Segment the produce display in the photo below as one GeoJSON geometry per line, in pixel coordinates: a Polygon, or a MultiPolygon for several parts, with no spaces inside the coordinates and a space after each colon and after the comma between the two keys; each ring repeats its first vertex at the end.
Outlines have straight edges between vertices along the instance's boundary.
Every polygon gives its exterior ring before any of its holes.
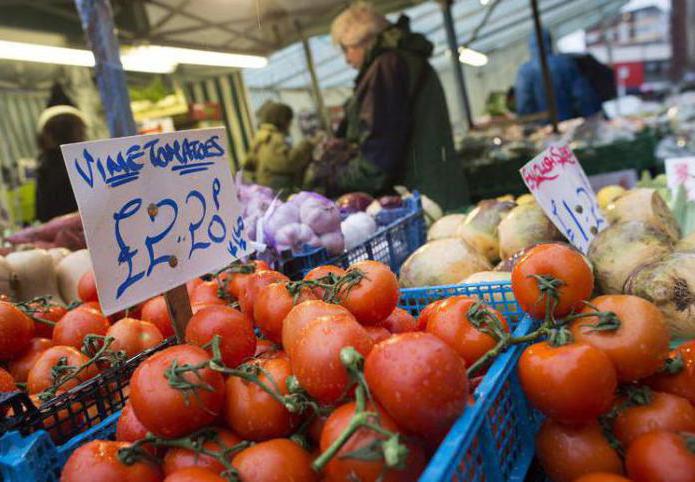
{"type": "MultiPolygon", "coordinates": [[[[598,192],[599,205],[609,225],[597,234],[585,256],[566,242],[532,197],[506,197],[479,202],[468,214],[449,214],[431,222],[426,243],[410,255],[397,274],[377,261],[358,261],[346,269],[325,264],[292,281],[263,260],[240,262],[186,284],[193,313],[181,340],[162,344],[174,334],[166,302],[161,295],[108,318],[101,312],[88,250],[46,249],[32,235],[1,259],[0,332],[12,334],[0,338],[0,392],[24,391],[39,408],[111,370],[117,372],[138,355],[152,348],[123,383],[127,401],[117,420],[115,440],[95,439],[76,446],[62,469],[62,482],[127,480],[330,481],[417,480],[434,458],[454,423],[476,405],[477,388],[497,358],[515,346],[521,353],[512,370],[527,401],[543,418],[535,436],[535,455],[546,476],[553,481],[627,480],[635,482],[692,481],[695,476],[695,353],[692,281],[695,253],[687,199],[644,184],[629,191],[612,185],[598,192]],[[412,311],[398,305],[405,288],[435,290],[442,286],[438,300],[412,311]],[[467,283],[493,287],[511,285],[511,292],[471,296],[447,294],[447,286],[467,283]],[[513,330],[519,320],[494,309],[489,303],[516,303],[535,321],[525,333],[513,330]]],[[[320,247],[333,254],[356,247],[401,213],[402,197],[371,198],[356,192],[334,202],[314,193],[300,192],[282,201],[266,188],[245,186],[241,195],[256,244],[274,252],[298,255],[320,247]]],[[[79,434],[82,421],[65,406],[54,413],[79,434]]],[[[49,434],[63,443],[56,430],[46,426],[49,434]]],[[[492,424],[493,436],[505,428],[492,424]]]]}

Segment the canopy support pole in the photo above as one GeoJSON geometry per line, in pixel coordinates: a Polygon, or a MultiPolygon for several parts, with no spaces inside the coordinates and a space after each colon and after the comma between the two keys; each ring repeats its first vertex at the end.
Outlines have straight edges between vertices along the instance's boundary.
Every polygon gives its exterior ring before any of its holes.
{"type": "Polygon", "coordinates": [[[319,116],[321,126],[323,130],[330,134],[330,123],[328,120],[323,97],[316,72],[312,53],[309,42],[304,33],[298,20],[295,24],[297,31],[301,40],[305,57],[307,69],[309,71],[315,105],[319,116]]]}
{"type": "Polygon", "coordinates": [[[474,129],[475,127],[472,115],[462,66],[459,57],[458,44],[453,17],[451,11],[451,6],[452,0],[442,0],[439,2],[442,10],[444,27],[446,32],[447,40],[460,104],[462,107],[466,120],[469,129],[474,129]]]}
{"type": "Polygon", "coordinates": [[[94,54],[96,78],[110,133],[112,137],[119,137],[136,135],[136,128],[131,109],[124,71],[120,59],[118,39],[115,34],[116,28],[114,22],[112,8],[109,0],[75,0],[87,42],[94,54]]]}
{"type": "Polygon", "coordinates": [[[546,48],[544,41],[542,31],[542,26],[538,4],[538,0],[530,0],[533,16],[536,39],[540,55],[541,68],[546,95],[548,111],[554,134],[559,132],[558,126],[557,107],[553,86],[546,55],[545,56],[546,48]]]}

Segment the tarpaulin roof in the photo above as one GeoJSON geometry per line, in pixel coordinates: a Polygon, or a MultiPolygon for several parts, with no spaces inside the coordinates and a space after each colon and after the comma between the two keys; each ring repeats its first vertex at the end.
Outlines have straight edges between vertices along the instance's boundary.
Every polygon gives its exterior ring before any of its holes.
{"type": "MultiPolygon", "coordinates": [[[[268,55],[300,39],[299,28],[308,36],[326,32],[333,17],[350,3],[346,0],[111,0],[119,36],[123,44],[148,42],[154,44],[264,55],[268,55]]],[[[0,0],[0,26],[64,34],[72,45],[83,45],[80,23],[73,0],[0,0]]],[[[423,0],[373,0],[374,4],[382,11],[387,12],[417,4],[423,0]]]]}
{"type": "MultiPolygon", "coordinates": [[[[471,48],[489,54],[508,45],[527,40],[532,33],[532,20],[529,0],[490,0],[484,7],[479,0],[459,0],[453,3],[452,9],[459,45],[469,44],[471,48]],[[473,32],[477,30],[474,41],[470,42],[473,32]],[[483,23],[483,19],[487,15],[487,20],[483,23]]],[[[542,22],[558,37],[595,24],[604,18],[609,17],[626,4],[628,0],[539,0],[542,22]]],[[[257,88],[284,89],[303,88],[310,85],[301,45],[292,45],[272,55],[267,68],[245,72],[245,79],[248,86],[257,88]]],[[[310,39],[320,85],[324,88],[349,85],[356,74],[347,67],[344,60],[328,36],[324,35],[310,39]]],[[[446,57],[448,52],[440,5],[431,1],[404,10],[411,19],[411,27],[413,31],[424,33],[435,45],[433,60],[435,66],[449,61],[446,57]]]]}

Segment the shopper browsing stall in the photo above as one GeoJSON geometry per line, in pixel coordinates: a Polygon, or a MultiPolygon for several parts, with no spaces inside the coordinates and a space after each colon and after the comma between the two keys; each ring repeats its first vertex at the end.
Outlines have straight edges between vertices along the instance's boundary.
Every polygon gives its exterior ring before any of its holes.
{"type": "Polygon", "coordinates": [[[285,104],[268,101],[259,110],[257,114],[260,125],[243,165],[244,174],[247,180],[270,187],[277,191],[282,190],[291,190],[300,185],[307,165],[310,161],[313,144],[307,140],[300,142],[295,148],[291,147],[287,140],[289,130],[293,117],[293,110],[285,104]]]}
{"type": "Polygon", "coordinates": [[[347,9],[334,20],[332,27],[332,40],[342,48],[347,62],[358,71],[353,95],[345,105],[345,119],[337,135],[345,141],[327,150],[319,161],[311,166],[307,180],[309,188],[324,188],[330,196],[351,191],[365,191],[375,195],[389,191],[393,185],[400,184],[419,190],[446,207],[460,207],[468,202],[468,190],[462,174],[450,175],[454,162],[454,150],[450,121],[443,90],[436,73],[428,61],[434,47],[424,36],[410,31],[408,18],[403,16],[393,25],[368,3],[358,2],[347,9]],[[349,156],[345,154],[345,143],[355,149],[349,156]]]}

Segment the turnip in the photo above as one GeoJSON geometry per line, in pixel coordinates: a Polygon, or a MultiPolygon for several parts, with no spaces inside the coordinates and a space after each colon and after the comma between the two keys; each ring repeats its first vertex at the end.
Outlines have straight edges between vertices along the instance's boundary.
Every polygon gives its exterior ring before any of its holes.
{"type": "Polygon", "coordinates": [[[456,232],[460,224],[464,222],[466,218],[466,214],[451,214],[443,217],[434,222],[429,229],[427,235],[427,241],[452,237],[456,237],[456,232]]]}
{"type": "MultiPolygon", "coordinates": [[[[511,282],[511,272],[495,271],[480,271],[469,276],[460,282],[463,284],[498,283],[491,286],[494,290],[495,288],[499,289],[501,283],[507,284],[511,282]]],[[[483,300],[488,303],[501,303],[504,301],[511,302],[515,302],[514,294],[510,291],[504,294],[504,296],[499,292],[492,295],[484,290],[481,289],[483,300]]]]}
{"type": "Polygon", "coordinates": [[[16,291],[18,301],[28,301],[36,297],[47,296],[51,296],[53,301],[57,303],[64,303],[58,289],[56,270],[54,266],[53,258],[48,251],[41,249],[34,249],[26,251],[19,251],[11,253],[5,258],[15,276],[17,282],[16,291]]]}
{"type": "Polygon", "coordinates": [[[641,221],[649,223],[664,231],[673,241],[677,241],[680,237],[680,229],[676,220],[663,199],[655,189],[640,188],[629,191],[618,198],[605,209],[605,214],[608,221],[612,224],[628,221],[641,221]]]}
{"type": "Polygon", "coordinates": [[[67,303],[71,303],[79,300],[78,292],[77,288],[80,280],[84,273],[93,269],[90,255],[88,249],[83,249],[71,253],[61,260],[56,267],[56,271],[59,291],[63,300],[67,303]]]}
{"type": "Polygon", "coordinates": [[[588,257],[594,266],[597,284],[603,293],[607,294],[622,293],[626,281],[630,274],[640,265],[657,261],[661,259],[672,251],[673,247],[672,239],[660,229],[649,223],[641,221],[630,221],[612,225],[600,232],[593,240],[589,248],[588,257]]]}
{"type": "Polygon", "coordinates": [[[491,265],[485,257],[460,238],[446,238],[428,242],[410,255],[401,268],[400,277],[400,283],[403,288],[414,287],[444,285],[457,283],[474,273],[481,271],[487,271],[491,269],[491,265]]]}
{"type": "Polygon", "coordinates": [[[679,252],[683,252],[694,251],[695,253],[695,231],[687,236],[678,241],[675,246],[675,251],[679,252]]]}
{"type": "Polygon", "coordinates": [[[625,284],[625,292],[645,298],[655,304],[663,313],[673,336],[688,338],[695,336],[695,252],[671,253],[659,261],[643,265],[633,272],[625,284]]]}
{"type": "Polygon", "coordinates": [[[16,284],[15,276],[11,269],[10,265],[3,256],[0,256],[0,295],[4,295],[14,300],[16,298],[16,294],[15,290],[16,284]]]}
{"type": "Polygon", "coordinates": [[[509,213],[515,207],[515,203],[507,201],[489,200],[480,202],[476,208],[468,215],[463,223],[457,229],[456,236],[462,238],[481,253],[491,262],[495,262],[500,259],[500,255],[498,229],[499,224],[509,213]]]}
{"type": "Polygon", "coordinates": [[[562,235],[544,213],[542,209],[535,202],[515,206],[499,224],[498,228],[499,244],[499,259],[506,259],[515,253],[536,243],[545,242],[564,239],[562,235]]]}

